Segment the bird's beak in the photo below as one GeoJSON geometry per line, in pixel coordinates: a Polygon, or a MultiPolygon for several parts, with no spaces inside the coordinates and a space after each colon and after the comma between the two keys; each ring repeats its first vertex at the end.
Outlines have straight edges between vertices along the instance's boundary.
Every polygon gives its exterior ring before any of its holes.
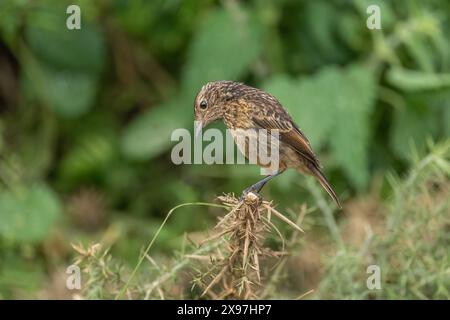
{"type": "Polygon", "coordinates": [[[203,122],[201,121],[195,121],[194,129],[195,133],[195,138],[198,138],[201,134],[203,126],[203,122]]]}

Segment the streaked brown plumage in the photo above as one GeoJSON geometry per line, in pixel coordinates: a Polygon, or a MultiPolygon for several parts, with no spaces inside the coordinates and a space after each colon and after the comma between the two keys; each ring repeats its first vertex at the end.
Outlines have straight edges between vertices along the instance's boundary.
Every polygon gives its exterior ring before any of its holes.
{"type": "MultiPolygon", "coordinates": [[[[309,141],[277,99],[273,96],[261,90],[240,83],[229,81],[217,81],[206,84],[199,92],[194,102],[195,117],[201,124],[199,129],[216,120],[222,119],[229,129],[255,129],[278,130],[279,136],[279,153],[280,161],[279,172],[260,181],[248,189],[259,191],[266,182],[288,168],[293,168],[305,174],[313,175],[341,209],[340,201],[322,172],[319,161],[312,149],[309,141]]],[[[248,149],[238,145],[243,153],[248,157],[248,149]]]]}

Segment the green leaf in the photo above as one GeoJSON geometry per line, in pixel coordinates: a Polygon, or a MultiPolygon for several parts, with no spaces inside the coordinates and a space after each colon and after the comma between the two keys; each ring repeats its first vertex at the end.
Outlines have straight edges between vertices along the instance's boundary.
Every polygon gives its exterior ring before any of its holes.
{"type": "Polygon", "coordinates": [[[86,74],[64,72],[57,72],[47,71],[47,89],[45,93],[48,103],[53,110],[62,116],[67,117],[76,117],[85,114],[93,105],[97,89],[96,79],[91,76],[86,74]]]}
{"type": "Polygon", "coordinates": [[[273,78],[264,86],[266,90],[278,98],[310,140],[314,149],[323,146],[325,142],[330,141],[334,158],[339,166],[343,169],[356,187],[363,188],[369,179],[368,168],[367,149],[369,141],[369,115],[372,108],[375,96],[375,79],[369,70],[361,66],[352,66],[347,69],[340,69],[328,66],[312,77],[302,80],[296,80],[281,76],[273,78]]]}
{"type": "MultiPolygon", "coordinates": [[[[301,64],[305,67],[311,66],[318,67],[327,63],[342,63],[348,59],[348,52],[342,42],[337,36],[337,32],[340,22],[341,16],[336,16],[336,11],[339,10],[336,4],[329,1],[309,1],[299,8],[299,13],[295,13],[301,18],[295,23],[298,27],[290,40],[295,42],[299,41],[301,45],[300,51],[293,56],[293,59],[298,59],[298,55],[301,55],[301,64]],[[321,21],[321,23],[316,22],[321,21]]],[[[294,44],[288,43],[288,48],[294,44]]]]}
{"type": "Polygon", "coordinates": [[[45,285],[46,281],[48,281],[46,275],[45,264],[35,261],[30,263],[29,258],[17,256],[17,254],[2,255],[2,267],[0,279],[0,290],[2,293],[2,299],[12,299],[18,297],[13,294],[19,290],[21,291],[21,298],[29,297],[32,298],[34,293],[45,285]]]}
{"type": "Polygon", "coordinates": [[[131,158],[141,160],[148,159],[157,155],[167,150],[168,146],[172,145],[171,138],[171,134],[173,130],[187,126],[191,121],[193,126],[192,102],[183,103],[182,99],[174,99],[155,107],[140,115],[133,121],[128,126],[123,133],[121,141],[121,148],[124,154],[131,158]]]}
{"type": "Polygon", "coordinates": [[[413,91],[426,90],[447,88],[450,87],[450,74],[443,74],[429,73],[418,71],[394,67],[389,70],[387,74],[387,81],[394,86],[406,91],[413,91]]]}
{"type": "Polygon", "coordinates": [[[111,138],[96,132],[91,132],[78,139],[79,140],[64,156],[61,162],[60,171],[63,178],[62,180],[66,182],[73,180],[77,181],[77,179],[88,178],[92,179],[97,176],[104,176],[110,167],[116,155],[114,145],[111,138]]]}
{"type": "Polygon", "coordinates": [[[444,110],[443,122],[444,124],[444,134],[448,139],[450,136],[450,107],[446,107],[444,110]]]}
{"type": "Polygon", "coordinates": [[[26,188],[21,188],[15,192],[9,191],[3,191],[0,195],[0,237],[14,242],[20,242],[33,243],[42,242],[49,234],[52,228],[61,214],[61,208],[57,196],[47,187],[43,185],[36,185],[26,188]]]}
{"type": "Polygon", "coordinates": [[[207,16],[203,25],[196,33],[188,52],[188,61],[182,77],[182,87],[184,91],[190,93],[197,92],[203,84],[215,80],[238,80],[249,68],[259,56],[262,48],[261,43],[261,32],[259,24],[254,20],[252,15],[247,14],[245,10],[234,11],[216,10],[211,13],[207,16]]]}
{"type": "Polygon", "coordinates": [[[20,32],[21,24],[21,7],[25,5],[25,1],[13,0],[2,0],[0,3],[0,38],[2,38],[5,43],[11,47],[13,46],[14,42],[18,40],[18,33],[20,32]]]}
{"type": "Polygon", "coordinates": [[[429,73],[434,71],[434,67],[433,60],[435,56],[431,49],[433,48],[427,43],[427,39],[424,35],[419,33],[416,33],[411,36],[405,39],[405,45],[409,53],[413,58],[417,64],[424,71],[429,73]]]}
{"type": "Polygon", "coordinates": [[[326,68],[315,76],[301,80],[295,80],[282,75],[271,79],[264,86],[265,90],[276,96],[285,107],[300,127],[307,135],[314,147],[321,147],[329,138],[328,134],[334,125],[335,114],[335,109],[334,102],[339,92],[336,86],[340,80],[340,76],[339,71],[335,68],[326,68]]]}
{"type": "MultiPolygon", "coordinates": [[[[371,5],[376,5],[380,8],[382,24],[382,29],[387,30],[391,29],[398,21],[398,16],[396,15],[394,3],[381,0],[359,0],[353,3],[358,9],[359,13],[364,19],[362,24],[365,29],[366,27],[366,20],[368,16],[367,11],[366,13],[367,8],[371,5]]],[[[371,29],[367,31],[372,32],[371,29]]]]}

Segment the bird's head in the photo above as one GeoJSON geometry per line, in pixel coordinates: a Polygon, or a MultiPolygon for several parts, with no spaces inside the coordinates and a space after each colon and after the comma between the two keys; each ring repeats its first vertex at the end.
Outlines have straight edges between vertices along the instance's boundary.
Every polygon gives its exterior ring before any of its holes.
{"type": "Polygon", "coordinates": [[[196,136],[200,133],[202,128],[214,121],[222,118],[224,113],[226,104],[232,100],[237,96],[239,86],[243,85],[239,83],[230,81],[216,81],[214,82],[210,82],[203,86],[197,95],[194,103],[195,121],[197,122],[196,131],[196,136]]]}

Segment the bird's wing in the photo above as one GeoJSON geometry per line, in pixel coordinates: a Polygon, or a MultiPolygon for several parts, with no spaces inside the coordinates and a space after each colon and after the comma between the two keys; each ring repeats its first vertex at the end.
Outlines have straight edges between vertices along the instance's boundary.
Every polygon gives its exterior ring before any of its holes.
{"type": "Polygon", "coordinates": [[[281,141],[291,146],[295,150],[302,156],[316,166],[320,168],[319,162],[312,149],[308,140],[304,134],[292,120],[289,116],[267,116],[260,114],[253,116],[252,120],[257,127],[269,130],[274,129],[278,130],[279,134],[280,140],[281,141]]]}

